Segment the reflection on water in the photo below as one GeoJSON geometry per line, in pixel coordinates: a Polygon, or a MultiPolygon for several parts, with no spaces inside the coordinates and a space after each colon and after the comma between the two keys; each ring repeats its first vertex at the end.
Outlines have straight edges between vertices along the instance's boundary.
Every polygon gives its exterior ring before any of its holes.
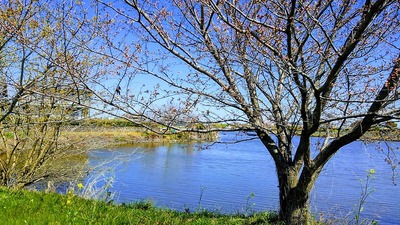
{"type": "MultiPolygon", "coordinates": [[[[217,143],[213,144],[188,143],[184,144],[144,144],[122,147],[110,150],[100,149],[91,154],[89,162],[93,165],[116,157],[119,159],[112,161],[114,183],[111,191],[118,193],[115,202],[131,202],[144,199],[152,199],[156,205],[182,210],[186,208],[194,210],[200,207],[223,212],[232,212],[243,211],[250,206],[251,210],[278,210],[279,204],[277,181],[273,161],[258,139],[232,144],[217,143]]],[[[380,224],[400,224],[400,208],[396,206],[399,199],[400,188],[392,183],[392,172],[390,167],[384,160],[385,155],[375,149],[385,145],[377,143],[366,145],[361,142],[355,142],[341,150],[326,166],[319,177],[311,197],[311,205],[314,212],[324,212],[324,217],[331,215],[344,217],[354,210],[354,204],[358,203],[361,192],[361,186],[360,179],[365,179],[369,169],[373,168],[376,172],[375,179],[371,185],[371,189],[375,189],[372,195],[368,198],[361,216],[365,218],[380,220],[380,224]]],[[[246,138],[235,133],[220,133],[220,141],[233,141],[246,138]]],[[[393,141],[390,145],[398,148],[400,144],[393,141]]]]}

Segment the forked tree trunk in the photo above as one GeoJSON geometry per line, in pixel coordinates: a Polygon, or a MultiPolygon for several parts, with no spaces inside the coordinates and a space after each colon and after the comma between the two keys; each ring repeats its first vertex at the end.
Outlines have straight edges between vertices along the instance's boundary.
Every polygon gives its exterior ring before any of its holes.
{"type": "Polygon", "coordinates": [[[279,168],[277,173],[278,173],[279,186],[280,206],[280,210],[279,215],[281,219],[288,225],[297,224],[309,224],[313,221],[310,213],[309,202],[309,194],[315,182],[317,176],[318,176],[317,172],[312,173],[306,172],[310,174],[306,179],[301,179],[299,183],[298,173],[292,167],[288,167],[284,168],[279,168]]]}

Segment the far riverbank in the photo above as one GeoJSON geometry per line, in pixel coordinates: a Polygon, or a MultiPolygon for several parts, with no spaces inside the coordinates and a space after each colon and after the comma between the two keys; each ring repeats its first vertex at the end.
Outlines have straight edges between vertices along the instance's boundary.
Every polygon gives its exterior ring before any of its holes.
{"type": "Polygon", "coordinates": [[[123,145],[127,145],[141,143],[172,143],[176,142],[205,141],[209,142],[218,140],[218,132],[206,133],[185,132],[172,134],[157,134],[153,132],[133,127],[70,127],[61,131],[61,139],[70,143],[76,148],[90,149],[99,148],[109,148],[123,145]]]}
{"type": "MultiPolygon", "coordinates": [[[[200,141],[201,142],[212,142],[217,140],[219,136],[219,132],[204,133],[188,132],[184,132],[172,134],[159,134],[139,128],[133,127],[124,127],[86,126],[72,127],[65,128],[61,133],[61,138],[70,143],[76,148],[86,149],[103,148],[109,148],[124,145],[128,145],[142,143],[163,143],[194,142],[200,141]]],[[[400,141],[400,131],[375,130],[367,132],[361,139],[363,141],[400,141]]],[[[325,136],[326,132],[317,132],[315,136],[325,136]]]]}

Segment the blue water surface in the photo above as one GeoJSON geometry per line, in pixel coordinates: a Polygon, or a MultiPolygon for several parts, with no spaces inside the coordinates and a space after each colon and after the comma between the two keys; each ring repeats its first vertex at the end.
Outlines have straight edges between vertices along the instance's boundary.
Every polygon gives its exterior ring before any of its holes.
{"type": "MultiPolygon", "coordinates": [[[[99,149],[90,153],[90,164],[95,165],[107,162],[111,169],[107,176],[114,181],[110,191],[116,193],[114,200],[118,203],[127,203],[141,200],[150,199],[158,206],[182,210],[189,209],[193,211],[200,209],[216,210],[225,213],[248,212],[268,210],[278,211],[279,207],[278,187],[276,174],[273,160],[261,142],[257,139],[241,141],[252,137],[241,133],[231,132],[220,133],[219,143],[193,143],[153,144],[142,144],[112,149],[99,149]]],[[[400,208],[398,204],[400,200],[400,186],[393,183],[398,181],[392,179],[394,175],[392,168],[384,159],[399,157],[399,142],[382,143],[378,142],[368,143],[357,141],[341,149],[326,165],[320,175],[311,194],[311,208],[318,218],[321,212],[324,218],[335,217],[349,221],[354,217],[360,197],[365,189],[369,169],[374,169],[375,173],[369,178],[371,182],[367,187],[370,194],[363,205],[362,218],[378,220],[380,224],[400,224],[400,208]],[[388,151],[388,147],[395,148],[395,153],[388,151]]],[[[322,140],[314,137],[313,141],[316,146],[322,140]]],[[[93,170],[91,176],[99,171],[93,170]]]]}

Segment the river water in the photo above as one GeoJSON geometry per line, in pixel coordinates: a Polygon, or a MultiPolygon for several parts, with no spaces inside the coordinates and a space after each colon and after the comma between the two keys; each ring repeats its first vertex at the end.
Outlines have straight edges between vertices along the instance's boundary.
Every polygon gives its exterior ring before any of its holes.
{"type": "MultiPolygon", "coordinates": [[[[247,212],[279,209],[279,202],[276,173],[272,159],[259,140],[241,141],[250,137],[240,133],[230,132],[220,133],[220,143],[194,143],[158,145],[154,144],[146,144],[108,149],[99,149],[91,153],[89,159],[90,165],[97,165],[106,162],[107,168],[112,168],[104,176],[105,180],[113,179],[113,184],[110,191],[115,193],[114,201],[118,203],[127,203],[141,200],[150,199],[158,206],[182,210],[189,209],[193,211],[200,208],[219,211],[224,213],[247,212]]],[[[397,148],[396,153],[399,158],[399,152],[400,142],[394,142],[385,143],[375,142],[366,144],[361,141],[357,141],[341,149],[324,168],[311,194],[311,208],[318,218],[320,213],[326,218],[334,217],[349,221],[355,216],[354,212],[361,196],[367,180],[368,171],[373,168],[376,172],[370,178],[369,190],[371,194],[366,198],[360,218],[365,218],[378,220],[380,224],[400,224],[400,185],[393,185],[393,173],[391,167],[385,160],[388,154],[387,146],[397,148]]],[[[100,171],[94,170],[90,176],[93,176],[100,171]]],[[[315,138],[312,142],[317,143],[320,138],[315,138]]],[[[391,152],[391,158],[395,157],[391,152]]]]}

